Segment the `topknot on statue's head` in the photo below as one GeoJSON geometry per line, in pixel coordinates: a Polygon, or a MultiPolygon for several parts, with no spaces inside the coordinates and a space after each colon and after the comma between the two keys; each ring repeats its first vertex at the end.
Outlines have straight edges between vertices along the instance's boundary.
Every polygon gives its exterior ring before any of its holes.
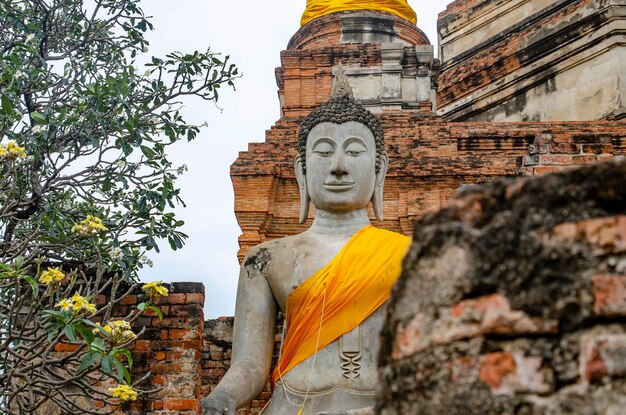
{"type": "Polygon", "coordinates": [[[306,172],[306,145],[308,136],[311,130],[317,125],[326,122],[340,124],[352,121],[361,123],[367,126],[374,136],[376,145],[376,172],[378,173],[383,155],[384,151],[384,135],[382,126],[378,118],[361,104],[354,99],[352,89],[341,66],[339,66],[331,93],[330,99],[308,115],[301,124],[299,129],[298,148],[301,158],[304,172],[306,172]]]}

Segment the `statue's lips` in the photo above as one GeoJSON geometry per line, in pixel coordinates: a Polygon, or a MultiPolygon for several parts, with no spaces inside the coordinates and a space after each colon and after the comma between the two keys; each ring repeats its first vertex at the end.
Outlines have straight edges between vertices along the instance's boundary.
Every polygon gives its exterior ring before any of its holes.
{"type": "Polygon", "coordinates": [[[328,190],[337,192],[346,191],[354,187],[355,186],[355,182],[340,181],[329,181],[324,183],[324,187],[328,190]]]}

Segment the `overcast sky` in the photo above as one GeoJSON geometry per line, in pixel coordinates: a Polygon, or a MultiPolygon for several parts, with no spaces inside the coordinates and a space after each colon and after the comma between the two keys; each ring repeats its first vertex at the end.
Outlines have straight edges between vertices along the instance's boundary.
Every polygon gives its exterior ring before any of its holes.
{"type": "MultiPolygon", "coordinates": [[[[265,133],[279,118],[279,109],[273,68],[280,66],[280,51],[285,49],[290,37],[298,30],[300,17],[305,8],[306,0],[275,0],[268,2],[231,0],[222,2],[203,0],[146,0],[141,4],[147,16],[152,16],[155,29],[148,37],[151,42],[149,55],[160,56],[172,51],[189,52],[208,48],[229,55],[244,76],[236,82],[236,91],[222,90],[218,106],[199,100],[186,101],[184,114],[192,122],[209,124],[193,143],[182,142],[171,148],[174,165],[186,164],[190,170],[178,180],[187,208],[178,209],[177,213],[186,223],[183,231],[190,236],[183,250],[172,252],[167,243],[161,243],[161,254],[150,253],[154,266],[141,272],[141,280],[187,281],[204,282],[206,291],[205,318],[233,315],[239,265],[236,256],[240,231],[235,219],[232,185],[229,174],[229,166],[237,157],[239,151],[245,151],[249,142],[263,141],[265,133]]],[[[418,25],[434,44],[436,40],[436,15],[444,9],[449,0],[431,0],[426,2],[408,1],[418,14],[418,25]]]]}

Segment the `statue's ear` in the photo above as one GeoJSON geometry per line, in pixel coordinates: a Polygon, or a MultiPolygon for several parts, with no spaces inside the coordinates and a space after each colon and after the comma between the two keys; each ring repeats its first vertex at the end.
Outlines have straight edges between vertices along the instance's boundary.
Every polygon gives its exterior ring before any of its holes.
{"type": "Polygon", "coordinates": [[[298,184],[300,197],[300,210],[299,223],[301,224],[306,221],[308,216],[309,210],[310,199],[306,182],[306,176],[305,176],[303,163],[300,155],[296,156],[294,165],[295,169],[296,179],[298,184]]]}
{"type": "Polygon", "coordinates": [[[382,200],[384,180],[387,172],[388,161],[388,157],[385,151],[381,156],[379,170],[376,174],[376,181],[374,191],[372,197],[373,210],[377,220],[383,220],[383,209],[382,200]]]}

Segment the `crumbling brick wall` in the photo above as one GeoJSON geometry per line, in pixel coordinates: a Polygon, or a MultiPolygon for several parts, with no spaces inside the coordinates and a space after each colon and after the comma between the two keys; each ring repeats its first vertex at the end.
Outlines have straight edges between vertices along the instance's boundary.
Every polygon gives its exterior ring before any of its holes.
{"type": "Polygon", "coordinates": [[[514,181],[500,181],[470,188],[436,212],[426,214],[417,221],[413,244],[405,260],[403,273],[390,300],[387,322],[382,334],[381,371],[383,386],[379,394],[378,414],[622,414],[626,400],[626,160],[595,164],[577,169],[514,181]]]}
{"type": "MultiPolygon", "coordinates": [[[[138,379],[149,372],[147,381],[136,386],[143,390],[161,390],[141,400],[124,404],[121,408],[127,415],[200,415],[200,388],[202,384],[201,363],[203,354],[204,302],[204,285],[200,283],[188,283],[176,282],[169,285],[170,296],[158,298],[156,302],[164,316],[161,320],[153,311],[148,310],[134,322],[133,327],[136,332],[144,329],[143,333],[136,341],[132,350],[134,363],[132,371],[133,379],[138,379]]],[[[142,301],[140,288],[136,292],[122,299],[120,306],[114,309],[114,316],[124,317],[142,301]]]]}
{"type": "MultiPolygon", "coordinates": [[[[217,319],[206,320],[204,328],[204,352],[202,358],[202,385],[201,390],[202,396],[207,396],[215,387],[224,375],[230,366],[231,362],[232,337],[234,317],[222,317],[217,319]]],[[[245,407],[238,410],[236,415],[247,415],[258,414],[266,404],[271,396],[271,387],[268,379],[265,388],[258,397],[245,407]]],[[[272,366],[273,367],[277,360],[279,352],[282,329],[282,318],[278,318],[272,366]]]]}

